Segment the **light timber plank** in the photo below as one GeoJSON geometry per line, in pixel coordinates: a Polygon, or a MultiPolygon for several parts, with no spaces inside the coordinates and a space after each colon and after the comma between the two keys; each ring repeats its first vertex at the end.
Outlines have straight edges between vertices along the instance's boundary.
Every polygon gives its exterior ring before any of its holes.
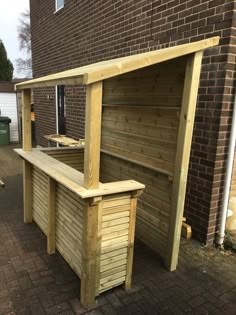
{"type": "Polygon", "coordinates": [[[121,277],[117,279],[113,280],[103,284],[100,287],[100,291],[99,289],[100,293],[101,293],[108,290],[121,284],[124,283],[125,279],[125,276],[124,276],[122,277],[121,277]]]}
{"type": "Polygon", "coordinates": [[[162,169],[158,167],[151,165],[142,161],[132,159],[125,156],[123,156],[119,154],[102,149],[101,148],[101,152],[108,155],[112,156],[125,161],[135,164],[157,172],[161,174],[165,175],[169,177],[170,176],[172,177],[174,173],[168,170],[162,169]]]}
{"type": "Polygon", "coordinates": [[[99,62],[95,64],[83,66],[81,67],[53,74],[39,78],[23,82],[16,85],[17,90],[36,87],[62,85],[77,85],[81,83],[85,84],[89,84],[96,82],[125,73],[150,66],[159,63],[198,51],[217,45],[219,42],[219,37],[212,37],[204,40],[168,48],[120,58],[99,62]]]}
{"type": "Polygon", "coordinates": [[[113,226],[129,222],[129,216],[124,217],[113,220],[104,222],[102,222],[102,228],[112,227],[113,226]]]}
{"type": "Polygon", "coordinates": [[[32,168],[31,164],[24,160],[23,163],[23,184],[24,188],[23,190],[24,210],[24,222],[27,223],[32,223],[32,168]]]}
{"type": "Polygon", "coordinates": [[[101,265],[100,270],[103,271],[110,269],[111,264],[113,265],[111,266],[118,264],[116,265],[126,264],[127,260],[127,252],[123,253],[125,254],[118,255],[105,260],[103,260],[101,261],[101,265]]]}
{"type": "Polygon", "coordinates": [[[23,143],[23,150],[26,151],[31,151],[32,147],[31,125],[31,91],[30,89],[26,89],[22,91],[22,127],[23,135],[22,133],[23,143]]]}
{"type": "Polygon", "coordinates": [[[96,296],[99,295],[100,277],[101,279],[101,250],[103,233],[102,228],[102,222],[103,210],[104,202],[103,200],[98,203],[98,212],[97,217],[98,215],[97,223],[98,221],[97,232],[97,243],[96,262],[96,296]]]}
{"type": "Polygon", "coordinates": [[[47,250],[48,254],[52,254],[55,253],[55,234],[56,228],[55,230],[56,218],[56,212],[55,214],[56,208],[56,183],[52,178],[48,177],[48,223],[47,250]]]}
{"type": "Polygon", "coordinates": [[[127,248],[128,244],[128,240],[122,240],[124,241],[119,240],[122,242],[117,242],[117,244],[110,244],[112,243],[108,244],[111,246],[106,246],[104,247],[102,243],[101,254],[105,254],[110,252],[117,251],[118,253],[118,250],[123,248],[127,248]]]}
{"type": "Polygon", "coordinates": [[[124,230],[116,231],[112,233],[104,235],[102,235],[102,241],[104,241],[116,238],[121,236],[128,235],[128,229],[126,229],[124,230]]]}
{"type": "Polygon", "coordinates": [[[129,211],[124,211],[122,212],[117,212],[112,214],[106,215],[105,214],[102,218],[102,222],[110,221],[113,220],[125,217],[128,217],[129,215],[129,211]]]}
{"type": "Polygon", "coordinates": [[[102,248],[104,249],[105,247],[109,247],[116,246],[116,244],[120,244],[125,242],[127,241],[128,243],[128,235],[123,235],[125,236],[120,236],[116,238],[107,240],[102,240],[102,248]]]}
{"type": "Polygon", "coordinates": [[[127,269],[125,283],[125,287],[126,289],[131,288],[132,275],[133,259],[134,243],[135,233],[136,213],[137,202],[137,198],[131,198],[130,209],[130,223],[129,227],[128,244],[127,263],[127,269]]]}
{"type": "Polygon", "coordinates": [[[101,279],[103,279],[109,276],[111,276],[117,273],[124,272],[126,272],[126,263],[124,262],[125,263],[117,266],[116,264],[111,264],[111,268],[107,270],[101,272],[100,277],[101,275],[101,279]]]}
{"type": "Polygon", "coordinates": [[[88,189],[97,189],[99,186],[99,180],[100,158],[100,149],[101,127],[101,123],[102,101],[102,81],[89,85],[88,84],[86,95],[86,113],[85,136],[86,140],[85,145],[84,162],[85,160],[84,171],[84,186],[88,189]]]}
{"type": "Polygon", "coordinates": [[[87,204],[84,208],[83,239],[82,262],[81,287],[81,295],[80,299],[83,306],[88,307],[94,305],[95,301],[97,282],[96,274],[97,270],[97,252],[98,230],[98,204],[92,205],[87,204]]]}
{"type": "Polygon", "coordinates": [[[111,233],[118,232],[116,231],[128,230],[129,224],[127,223],[123,224],[122,224],[114,226],[110,228],[103,228],[102,231],[102,235],[104,236],[111,233]]]}
{"type": "Polygon", "coordinates": [[[83,199],[113,194],[142,189],[144,189],[144,185],[132,180],[122,181],[120,182],[100,184],[98,189],[87,189],[83,187],[83,174],[77,171],[57,160],[39,151],[34,149],[30,152],[26,152],[20,149],[14,149],[21,157],[40,169],[46,174],[76,194],[83,199]]]}
{"type": "Polygon", "coordinates": [[[100,281],[101,285],[101,286],[106,284],[106,283],[114,281],[116,279],[118,279],[126,275],[126,270],[122,270],[124,271],[121,271],[115,274],[112,274],[103,278],[102,277],[100,281]]]}
{"type": "Polygon", "coordinates": [[[176,157],[175,169],[173,185],[171,213],[169,226],[168,249],[168,255],[166,261],[166,265],[169,270],[175,270],[177,265],[181,231],[183,212],[184,206],[186,185],[190,152],[194,119],[197,97],[198,88],[201,66],[202,56],[203,52],[201,51],[189,56],[186,69],[185,81],[180,120],[180,128],[178,136],[177,152],[176,157]]]}
{"type": "MultiPolygon", "coordinates": [[[[114,207],[111,207],[104,209],[104,215],[112,214],[118,212],[129,211],[130,207],[128,203],[127,205],[122,205],[114,207]]],[[[130,199],[129,202],[130,204],[130,199]]]]}

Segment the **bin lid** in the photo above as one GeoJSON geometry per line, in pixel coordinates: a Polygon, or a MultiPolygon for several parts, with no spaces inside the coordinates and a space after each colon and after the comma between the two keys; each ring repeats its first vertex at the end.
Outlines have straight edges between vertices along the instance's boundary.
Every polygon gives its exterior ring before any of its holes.
{"type": "Polygon", "coordinates": [[[5,123],[11,123],[11,119],[8,117],[0,116],[0,122],[5,123]]]}

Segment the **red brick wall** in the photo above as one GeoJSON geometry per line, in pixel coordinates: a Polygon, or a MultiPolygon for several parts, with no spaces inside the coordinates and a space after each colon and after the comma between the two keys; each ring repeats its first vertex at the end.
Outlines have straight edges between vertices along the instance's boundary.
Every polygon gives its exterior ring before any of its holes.
{"type": "MultiPolygon", "coordinates": [[[[151,1],[143,0],[91,1],[79,0],[75,1],[65,0],[65,7],[54,15],[54,0],[43,1],[31,0],[32,41],[33,57],[33,73],[35,77],[98,61],[195,41],[217,35],[221,36],[220,46],[206,51],[204,56],[193,139],[185,210],[188,222],[192,225],[194,235],[203,242],[213,242],[217,225],[223,186],[224,161],[226,156],[227,143],[233,97],[233,87],[235,52],[235,36],[233,16],[235,1],[225,0],[155,0],[151,1]]],[[[83,137],[84,107],[84,95],[80,87],[66,91],[67,117],[67,133],[71,136],[83,137]]],[[[48,119],[53,113],[53,103],[39,104],[44,99],[35,91],[36,117],[43,116],[42,120],[48,119]]],[[[51,123],[47,126],[36,123],[36,129],[39,134],[51,132],[55,119],[51,117],[51,123]]]]}

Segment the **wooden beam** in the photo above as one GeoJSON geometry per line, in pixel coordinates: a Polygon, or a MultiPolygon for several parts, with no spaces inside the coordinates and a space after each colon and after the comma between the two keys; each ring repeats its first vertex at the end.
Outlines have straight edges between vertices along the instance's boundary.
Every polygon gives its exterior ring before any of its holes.
{"type": "Polygon", "coordinates": [[[22,126],[23,146],[23,150],[26,151],[31,151],[32,147],[31,125],[31,90],[29,89],[25,89],[22,93],[22,126]]]}
{"type": "Polygon", "coordinates": [[[179,249],[183,214],[185,198],[188,169],[194,120],[196,105],[199,81],[203,51],[200,51],[196,53],[189,55],[186,67],[185,79],[182,103],[180,118],[179,131],[178,135],[175,168],[173,183],[170,219],[169,223],[168,246],[168,250],[166,262],[166,267],[171,271],[175,270],[177,266],[179,249]]]}
{"type": "Polygon", "coordinates": [[[149,52],[103,61],[93,64],[80,67],[38,78],[20,83],[15,86],[17,90],[28,88],[41,87],[59,85],[71,85],[83,83],[87,85],[96,82],[125,73],[132,71],[165,61],[203,50],[216,45],[219,43],[219,37],[213,37],[199,41],[176,46],[149,52]]]}
{"type": "Polygon", "coordinates": [[[85,136],[84,175],[84,186],[88,189],[97,189],[99,186],[99,180],[100,158],[100,152],[101,130],[101,124],[102,102],[102,81],[89,85],[88,84],[86,95],[86,113],[85,136]]]}
{"type": "MultiPolygon", "coordinates": [[[[135,197],[133,198],[131,198],[130,211],[129,229],[128,240],[127,262],[127,270],[125,282],[125,287],[126,289],[131,288],[132,275],[133,263],[134,242],[135,234],[136,211],[137,203],[137,198],[135,197]]],[[[140,192],[139,190],[137,193],[137,197],[140,193],[140,192]]]]}
{"type": "Polygon", "coordinates": [[[99,204],[96,203],[90,204],[87,202],[84,207],[83,216],[83,237],[82,245],[83,243],[82,254],[82,261],[81,284],[81,296],[80,294],[81,304],[85,307],[92,307],[95,303],[96,292],[97,282],[97,258],[98,236],[98,225],[99,223],[98,218],[98,214],[99,204]]]}
{"type": "Polygon", "coordinates": [[[55,253],[55,234],[56,214],[56,181],[54,180],[50,177],[48,177],[48,224],[47,243],[47,250],[48,254],[52,254],[55,253]]]}
{"type": "Polygon", "coordinates": [[[23,192],[24,212],[24,223],[32,223],[32,165],[28,162],[25,160],[23,160],[23,192]]]}

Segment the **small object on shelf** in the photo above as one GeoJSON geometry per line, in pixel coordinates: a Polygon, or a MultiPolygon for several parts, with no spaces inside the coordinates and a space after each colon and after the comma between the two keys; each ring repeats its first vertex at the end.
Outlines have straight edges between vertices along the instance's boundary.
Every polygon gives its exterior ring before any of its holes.
{"type": "Polygon", "coordinates": [[[53,142],[58,144],[62,146],[76,147],[77,146],[84,145],[85,143],[85,139],[75,140],[64,135],[58,134],[49,134],[51,135],[47,135],[43,136],[48,140],[50,147],[50,143],[53,142]]]}

